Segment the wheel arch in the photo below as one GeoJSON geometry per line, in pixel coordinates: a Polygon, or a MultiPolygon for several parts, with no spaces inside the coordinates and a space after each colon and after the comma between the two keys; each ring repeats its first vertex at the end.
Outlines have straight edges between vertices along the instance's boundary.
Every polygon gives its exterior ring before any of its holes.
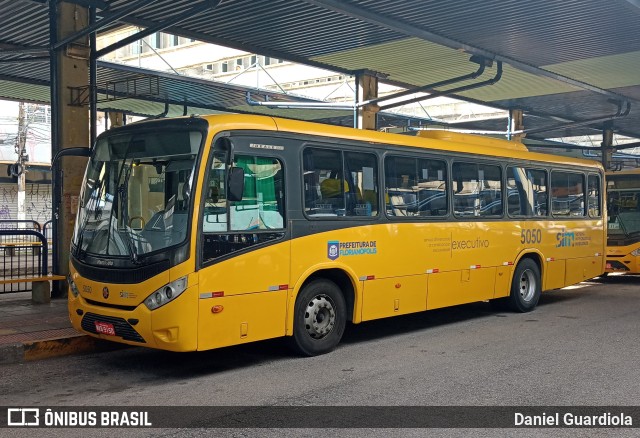
{"type": "Polygon", "coordinates": [[[530,259],[535,262],[539,269],[540,275],[541,286],[545,284],[545,265],[543,261],[544,259],[541,253],[537,250],[525,250],[519,254],[514,263],[514,268],[511,273],[511,278],[509,284],[513,281],[513,277],[515,273],[517,265],[524,259],[530,259]]]}
{"type": "Polygon", "coordinates": [[[318,266],[304,273],[294,287],[292,293],[289,298],[286,321],[285,334],[290,337],[293,333],[293,329],[295,302],[301,290],[309,283],[317,279],[326,279],[335,283],[341,291],[346,303],[347,309],[347,321],[358,322],[355,310],[359,301],[357,298],[360,294],[359,282],[355,273],[345,266],[328,265],[330,266],[318,266]]]}

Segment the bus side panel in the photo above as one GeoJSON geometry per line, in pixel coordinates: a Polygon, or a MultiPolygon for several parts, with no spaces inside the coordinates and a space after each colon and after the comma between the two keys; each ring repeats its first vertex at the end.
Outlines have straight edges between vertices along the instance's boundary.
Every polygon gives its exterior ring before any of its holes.
{"type": "Polygon", "coordinates": [[[362,321],[422,311],[426,310],[427,286],[426,275],[416,275],[412,276],[378,279],[364,282],[362,316],[362,321]]]}
{"type": "Polygon", "coordinates": [[[284,336],[286,309],[287,290],[271,292],[263,292],[208,299],[200,299],[199,306],[199,325],[198,350],[204,350],[284,336]]]}
{"type": "Polygon", "coordinates": [[[493,298],[495,289],[496,267],[490,267],[488,268],[468,269],[430,274],[428,280],[428,288],[427,309],[433,309],[486,300],[493,298]]]}
{"type": "Polygon", "coordinates": [[[495,289],[494,293],[493,298],[497,298],[504,297],[509,295],[511,286],[510,283],[511,274],[513,270],[513,266],[499,266],[496,268],[495,285],[495,289]]]}
{"type": "Polygon", "coordinates": [[[566,285],[575,284],[588,279],[601,275],[602,257],[598,256],[597,257],[591,256],[593,257],[588,257],[573,259],[568,259],[566,262],[566,285]]]}
{"type": "Polygon", "coordinates": [[[545,270],[546,274],[543,289],[546,290],[558,289],[565,286],[565,260],[555,260],[547,262],[545,270]]]}
{"type": "Polygon", "coordinates": [[[253,250],[203,268],[199,272],[199,283],[198,350],[203,350],[271,338],[284,335],[287,298],[289,288],[290,240],[279,243],[253,250]]]}

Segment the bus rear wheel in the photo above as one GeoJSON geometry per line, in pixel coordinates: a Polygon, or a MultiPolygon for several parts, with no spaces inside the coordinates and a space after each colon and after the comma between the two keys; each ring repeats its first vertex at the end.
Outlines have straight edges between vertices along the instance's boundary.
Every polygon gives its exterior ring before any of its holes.
{"type": "Polygon", "coordinates": [[[294,310],[294,322],[292,343],[295,350],[299,353],[306,356],[313,356],[326,353],[334,349],[341,340],[346,324],[346,304],[341,291],[337,285],[330,280],[320,279],[314,280],[304,287],[297,298],[294,310]]]}
{"type": "Polygon", "coordinates": [[[535,308],[539,300],[541,293],[541,279],[540,270],[537,264],[531,258],[525,258],[519,262],[514,273],[509,300],[509,305],[512,310],[520,312],[529,312],[535,308]]]}

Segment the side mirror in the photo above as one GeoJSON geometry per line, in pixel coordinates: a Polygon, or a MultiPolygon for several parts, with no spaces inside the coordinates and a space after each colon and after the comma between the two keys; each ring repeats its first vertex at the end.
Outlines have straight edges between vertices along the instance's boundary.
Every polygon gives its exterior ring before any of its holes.
{"type": "Polygon", "coordinates": [[[237,167],[231,167],[229,172],[228,183],[228,197],[227,195],[229,201],[241,201],[244,189],[244,169],[237,167]]]}
{"type": "Polygon", "coordinates": [[[58,160],[64,156],[69,156],[90,157],[92,150],[87,147],[72,147],[70,148],[65,148],[60,150],[53,158],[52,163],[56,163],[58,160]]]}

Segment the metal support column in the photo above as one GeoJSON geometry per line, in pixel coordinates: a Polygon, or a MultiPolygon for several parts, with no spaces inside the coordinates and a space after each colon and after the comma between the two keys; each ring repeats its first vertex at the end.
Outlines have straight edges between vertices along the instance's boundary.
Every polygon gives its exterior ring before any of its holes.
{"type": "MultiPolygon", "coordinates": [[[[51,57],[52,147],[53,158],[63,149],[80,146],[87,147],[90,141],[89,126],[89,113],[85,106],[70,106],[69,88],[75,88],[87,85],[89,57],[90,50],[87,36],[76,39],[72,50],[67,47],[52,50],[51,57]]],[[[53,250],[53,270],[55,274],[67,275],[68,269],[70,243],[77,212],[78,197],[87,160],[79,157],[66,157],[53,164],[53,250]]],[[[89,22],[88,9],[79,5],[51,0],[50,8],[51,47],[68,36],[74,34],[88,26],[89,22]]],[[[66,281],[55,282],[51,297],[64,297],[67,293],[66,281]]]]}
{"type": "MultiPolygon", "coordinates": [[[[97,40],[96,33],[94,32],[89,34],[90,57],[89,62],[89,74],[90,96],[90,146],[92,147],[96,141],[97,133],[97,105],[98,101],[97,96],[97,58],[96,54],[97,50],[97,40]]],[[[89,8],[89,18],[90,26],[94,26],[96,22],[96,7],[89,8]]]]}
{"type": "MultiPolygon", "coordinates": [[[[50,90],[51,112],[51,137],[52,159],[60,149],[60,120],[59,113],[57,109],[61,100],[59,93],[60,89],[57,85],[58,81],[58,60],[57,51],[53,48],[58,41],[58,0],[52,0],[49,4],[49,36],[51,49],[49,54],[50,62],[50,90]]],[[[60,163],[56,163],[54,159],[52,162],[52,235],[53,239],[52,252],[52,269],[54,273],[60,272],[60,264],[58,260],[58,249],[59,243],[58,238],[59,208],[61,196],[61,190],[60,186],[61,182],[59,175],[60,163]]],[[[57,290],[54,282],[52,294],[57,296],[62,292],[57,290]]]]}
{"type": "Polygon", "coordinates": [[[613,122],[609,121],[604,123],[603,128],[603,140],[601,144],[601,148],[602,164],[605,170],[609,170],[611,167],[613,152],[613,122]]]}

